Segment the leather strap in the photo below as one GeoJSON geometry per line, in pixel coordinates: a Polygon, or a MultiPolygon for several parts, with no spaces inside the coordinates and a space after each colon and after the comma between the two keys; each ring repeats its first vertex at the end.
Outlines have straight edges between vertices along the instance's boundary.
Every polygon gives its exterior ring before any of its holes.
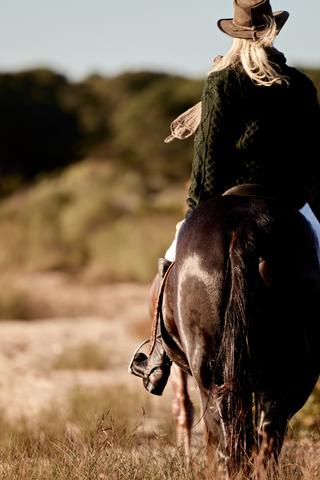
{"type": "Polygon", "coordinates": [[[164,286],[167,278],[175,262],[174,260],[168,268],[162,280],[155,305],[155,309],[154,311],[152,325],[149,350],[147,354],[148,356],[152,353],[156,340],[156,334],[157,328],[160,309],[161,309],[164,286]]]}

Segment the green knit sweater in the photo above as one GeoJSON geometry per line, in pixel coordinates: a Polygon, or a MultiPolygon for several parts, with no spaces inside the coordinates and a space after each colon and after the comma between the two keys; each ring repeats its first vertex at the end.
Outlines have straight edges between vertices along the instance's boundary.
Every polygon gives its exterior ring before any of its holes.
{"type": "Polygon", "coordinates": [[[289,77],[290,85],[257,86],[249,78],[240,65],[212,73],[207,77],[202,96],[202,114],[201,123],[195,138],[195,149],[189,193],[187,216],[194,208],[208,199],[218,196],[233,186],[245,183],[257,183],[269,188],[275,197],[299,209],[308,201],[315,171],[320,166],[320,109],[316,89],[309,78],[297,70],[286,65],[284,60],[280,67],[281,73],[289,77]]]}

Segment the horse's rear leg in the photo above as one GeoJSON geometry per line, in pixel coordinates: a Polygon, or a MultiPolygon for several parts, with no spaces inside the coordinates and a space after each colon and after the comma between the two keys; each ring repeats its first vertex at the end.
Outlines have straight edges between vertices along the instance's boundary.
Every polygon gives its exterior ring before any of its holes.
{"type": "Polygon", "coordinates": [[[276,407],[279,402],[274,401],[272,397],[271,397],[262,393],[257,395],[256,396],[256,404],[259,410],[258,433],[258,452],[255,459],[255,469],[258,480],[264,480],[271,477],[275,470],[283,443],[287,426],[287,422],[285,420],[279,421],[278,415],[276,407]]]}
{"type": "Polygon", "coordinates": [[[173,364],[171,370],[171,380],[174,393],[174,397],[172,401],[172,411],[175,422],[175,427],[177,443],[179,447],[184,447],[185,454],[190,455],[190,443],[191,439],[190,432],[193,421],[194,409],[189,397],[187,389],[187,374],[180,369],[177,365],[173,364]]]}

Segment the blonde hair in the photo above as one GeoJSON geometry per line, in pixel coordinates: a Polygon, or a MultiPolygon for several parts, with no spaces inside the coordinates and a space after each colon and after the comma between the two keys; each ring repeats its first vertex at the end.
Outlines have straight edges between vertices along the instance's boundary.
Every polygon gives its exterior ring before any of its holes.
{"type": "Polygon", "coordinates": [[[209,73],[221,70],[227,67],[241,63],[244,69],[247,74],[255,84],[263,86],[270,86],[274,84],[281,84],[285,83],[289,84],[289,79],[274,69],[272,61],[268,58],[267,49],[273,48],[273,43],[277,33],[276,23],[274,19],[270,17],[265,17],[268,25],[265,32],[260,38],[252,39],[239,39],[235,38],[231,47],[227,54],[218,61],[214,63],[213,67],[209,73]]]}

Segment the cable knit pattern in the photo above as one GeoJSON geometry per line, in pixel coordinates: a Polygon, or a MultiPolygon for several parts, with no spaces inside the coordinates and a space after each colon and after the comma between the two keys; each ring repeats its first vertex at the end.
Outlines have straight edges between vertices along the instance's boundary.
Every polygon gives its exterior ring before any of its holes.
{"type": "Polygon", "coordinates": [[[195,150],[191,178],[191,184],[187,201],[189,207],[186,216],[198,205],[210,198],[221,195],[225,191],[233,186],[245,183],[258,183],[272,190],[275,196],[295,207],[300,208],[308,199],[310,195],[309,187],[314,172],[320,163],[320,151],[318,139],[320,134],[320,109],[316,90],[309,78],[297,70],[282,63],[281,71],[291,79],[290,86],[275,85],[268,87],[254,85],[240,65],[210,74],[205,83],[202,98],[202,113],[201,122],[195,140],[195,150]]]}

